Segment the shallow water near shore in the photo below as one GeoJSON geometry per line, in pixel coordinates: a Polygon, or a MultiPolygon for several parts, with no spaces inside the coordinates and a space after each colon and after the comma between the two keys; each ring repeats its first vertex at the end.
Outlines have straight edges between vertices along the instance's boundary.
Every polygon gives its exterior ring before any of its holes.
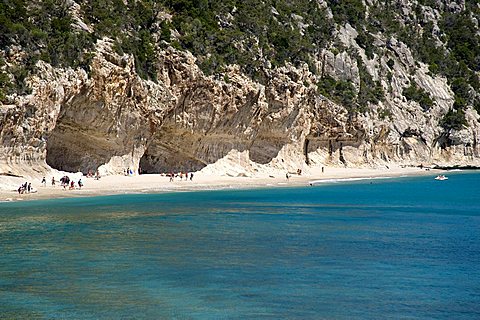
{"type": "Polygon", "coordinates": [[[167,194],[145,194],[4,203],[0,203],[0,318],[27,319],[296,319],[471,319],[480,318],[480,173],[448,173],[449,180],[439,181],[425,177],[354,181],[305,187],[201,192],[179,192],[167,194]]]}

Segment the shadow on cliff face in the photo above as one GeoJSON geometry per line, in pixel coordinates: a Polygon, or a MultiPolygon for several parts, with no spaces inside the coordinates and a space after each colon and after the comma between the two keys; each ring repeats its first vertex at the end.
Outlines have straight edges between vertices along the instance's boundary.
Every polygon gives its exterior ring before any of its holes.
{"type": "Polygon", "coordinates": [[[113,170],[123,171],[124,167],[131,166],[141,155],[137,154],[143,150],[144,141],[150,136],[148,123],[143,112],[128,97],[124,97],[122,101],[103,97],[98,98],[86,88],[61,107],[54,129],[50,132],[47,142],[46,163],[55,169],[67,171],[95,172],[99,166],[110,164],[113,170]]]}
{"type": "Polygon", "coordinates": [[[223,141],[223,139],[213,135],[202,135],[183,130],[182,128],[177,128],[173,127],[165,127],[154,136],[140,160],[140,166],[143,173],[163,173],[184,171],[196,171],[200,170],[209,164],[215,162],[226,155],[230,150],[234,148],[234,144],[229,141],[223,141]]]}
{"type": "Polygon", "coordinates": [[[169,128],[157,133],[152,139],[140,160],[140,167],[145,174],[193,171],[200,170],[208,164],[203,159],[196,156],[197,151],[195,145],[197,140],[190,134],[174,128],[169,128]]]}
{"type": "Polygon", "coordinates": [[[197,171],[225,157],[230,151],[235,150],[242,152],[248,149],[252,161],[264,164],[269,163],[273,158],[277,156],[279,151],[283,146],[283,142],[269,139],[259,138],[252,141],[233,135],[222,133],[199,134],[177,128],[169,127],[171,128],[164,128],[161,132],[157,133],[149,145],[140,161],[140,166],[143,173],[163,173],[185,171],[197,171]]]}
{"type": "Polygon", "coordinates": [[[164,146],[157,145],[157,146],[147,150],[140,160],[140,168],[142,169],[142,173],[147,174],[177,172],[185,172],[202,170],[201,169],[207,165],[199,160],[191,157],[187,154],[179,151],[170,150],[164,146]]]}
{"type": "Polygon", "coordinates": [[[98,167],[108,162],[116,151],[113,146],[117,143],[111,142],[108,138],[102,137],[96,137],[94,133],[64,122],[59,122],[48,138],[47,145],[46,163],[55,169],[73,172],[81,171],[85,174],[90,171],[95,172],[98,167]]]}
{"type": "Polygon", "coordinates": [[[272,139],[264,138],[256,138],[250,147],[250,159],[255,162],[261,164],[268,164],[271,160],[277,156],[279,152],[286,142],[281,140],[272,139]]]}

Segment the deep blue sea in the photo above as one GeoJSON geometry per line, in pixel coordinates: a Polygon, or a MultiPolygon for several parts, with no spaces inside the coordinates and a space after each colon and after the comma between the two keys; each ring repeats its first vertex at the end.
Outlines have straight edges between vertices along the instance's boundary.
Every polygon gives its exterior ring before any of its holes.
{"type": "Polygon", "coordinates": [[[472,173],[449,173],[448,181],[436,181],[431,177],[382,179],[314,185],[306,187],[129,195],[5,203],[0,203],[0,319],[480,319],[480,173],[472,173]]]}

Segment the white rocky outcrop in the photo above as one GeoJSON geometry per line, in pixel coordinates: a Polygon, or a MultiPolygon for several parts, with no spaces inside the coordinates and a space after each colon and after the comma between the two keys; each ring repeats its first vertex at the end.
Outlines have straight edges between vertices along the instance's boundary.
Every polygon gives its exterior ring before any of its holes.
{"type": "MultiPolygon", "coordinates": [[[[467,112],[469,127],[459,131],[446,132],[438,124],[453,102],[453,95],[445,79],[429,75],[425,67],[415,62],[408,48],[396,39],[383,40],[388,54],[368,60],[361,54],[368,71],[375,80],[381,81],[387,94],[385,100],[370,107],[368,112],[355,115],[318,94],[316,85],[319,80],[306,66],[296,67],[290,65],[265,71],[267,81],[261,85],[243,74],[238,66],[229,66],[221,78],[205,76],[197,66],[195,56],[169,48],[157,51],[158,82],[143,80],[136,74],[133,56],[115,54],[110,39],[101,39],[97,44],[90,74],[81,69],[56,69],[43,62],[38,62],[36,74],[29,79],[32,94],[16,97],[14,104],[0,106],[0,174],[25,175],[41,175],[52,167],[60,170],[85,172],[99,170],[101,174],[119,174],[128,167],[136,171],[141,167],[146,172],[192,171],[204,168],[234,175],[254,175],[267,166],[283,170],[308,169],[308,165],[377,166],[393,162],[408,165],[480,165],[478,141],[480,130],[477,113],[469,108],[467,112]],[[407,101],[402,92],[412,81],[431,94],[434,106],[425,111],[415,102],[407,101]],[[387,59],[395,61],[392,68],[387,66],[387,59]],[[388,72],[392,81],[385,80],[388,72]]],[[[360,76],[356,56],[347,51],[335,53],[325,50],[318,55],[317,65],[334,78],[351,81],[359,88],[360,76]]],[[[348,26],[339,33],[345,42],[355,46],[355,32],[348,26]]]]}

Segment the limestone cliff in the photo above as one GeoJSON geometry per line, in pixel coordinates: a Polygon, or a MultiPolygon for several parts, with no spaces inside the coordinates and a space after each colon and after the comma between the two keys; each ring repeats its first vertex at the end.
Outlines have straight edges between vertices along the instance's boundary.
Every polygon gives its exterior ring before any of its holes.
{"type": "Polygon", "coordinates": [[[446,79],[430,73],[427,65],[415,60],[409,48],[395,37],[376,35],[374,44],[383,51],[369,56],[357,42],[358,32],[348,24],[335,31],[335,39],[342,45],[322,49],[315,57],[315,63],[322,74],[313,74],[306,64],[264,68],[264,79],[261,83],[244,74],[237,64],[229,65],[222,74],[207,76],[199,68],[195,57],[187,51],[180,51],[170,46],[156,47],[156,82],[143,79],[136,73],[134,56],[116,52],[113,39],[103,38],[95,43],[89,74],[81,68],[56,68],[43,61],[36,62],[36,72],[27,79],[31,94],[10,95],[10,104],[0,105],[0,173],[19,175],[41,174],[52,168],[68,171],[99,171],[103,174],[121,173],[128,167],[148,173],[199,170],[222,159],[239,173],[254,174],[261,165],[290,171],[315,165],[377,166],[395,163],[410,165],[480,165],[478,138],[480,134],[479,115],[470,105],[466,110],[467,127],[445,130],[439,122],[454,104],[454,95],[446,79]],[[327,75],[338,81],[345,80],[351,82],[357,91],[361,90],[360,62],[371,78],[379,83],[385,93],[385,99],[369,105],[369,111],[353,113],[347,107],[332,101],[318,92],[317,85],[327,75]],[[427,110],[417,102],[406,99],[403,91],[413,83],[430,94],[433,103],[427,110]]]}

